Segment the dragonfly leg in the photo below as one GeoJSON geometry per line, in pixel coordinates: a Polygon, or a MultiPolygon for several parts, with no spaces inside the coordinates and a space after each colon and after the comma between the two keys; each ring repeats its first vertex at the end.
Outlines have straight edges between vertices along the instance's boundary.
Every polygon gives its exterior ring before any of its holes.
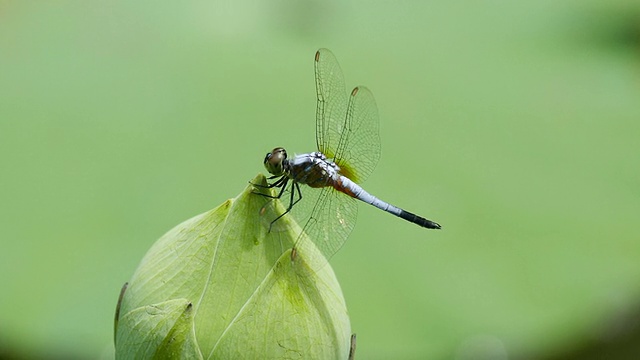
{"type": "Polygon", "coordinates": [[[279,177],[281,178],[277,181],[271,184],[265,185],[249,182],[251,185],[262,188],[268,188],[277,187],[281,186],[281,182],[285,180],[283,179],[287,177],[285,176],[274,175],[267,178],[268,180],[272,180],[279,177]]]}
{"type": "MultiPolygon", "coordinates": [[[[300,190],[299,185],[297,182],[293,181],[291,187],[291,193],[289,205],[287,208],[285,212],[284,212],[273,220],[270,224],[269,228],[269,232],[270,232],[274,223],[288,213],[293,207],[295,205],[302,199],[302,194],[300,190]],[[294,199],[296,190],[298,194],[298,198],[294,201],[294,199]]],[[[282,194],[282,190],[280,195],[281,196],[282,194]]]]}
{"type": "Polygon", "coordinates": [[[289,178],[283,175],[280,179],[273,183],[268,185],[254,184],[252,182],[252,185],[262,188],[266,188],[281,187],[281,189],[278,195],[276,196],[265,194],[261,192],[252,192],[252,193],[266,197],[275,199],[276,198],[281,198],[285,190],[287,184],[289,180],[289,178]]]}

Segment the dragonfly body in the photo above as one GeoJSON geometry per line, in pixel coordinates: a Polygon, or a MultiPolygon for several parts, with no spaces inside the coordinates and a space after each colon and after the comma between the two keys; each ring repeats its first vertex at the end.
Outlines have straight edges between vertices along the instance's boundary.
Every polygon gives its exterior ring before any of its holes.
{"type": "Polygon", "coordinates": [[[315,152],[297,155],[291,160],[286,159],[286,151],[282,148],[276,148],[265,158],[266,163],[270,157],[277,158],[277,154],[284,153],[284,158],[278,159],[278,161],[282,161],[282,172],[276,175],[287,177],[295,183],[304,184],[314,188],[318,188],[331,186],[336,190],[394,215],[423,227],[434,229],[439,229],[440,225],[434,222],[392,205],[375,197],[347,177],[340,173],[340,167],[320,152],[315,152]]]}

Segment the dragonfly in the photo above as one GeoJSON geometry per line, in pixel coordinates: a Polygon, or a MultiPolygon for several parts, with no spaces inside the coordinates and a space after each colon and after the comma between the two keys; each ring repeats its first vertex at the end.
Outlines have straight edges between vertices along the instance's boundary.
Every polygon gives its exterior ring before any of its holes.
{"type": "Polygon", "coordinates": [[[357,185],[367,179],[377,164],[380,156],[379,117],[376,103],[371,91],[363,86],[356,87],[347,95],[343,74],[336,58],[330,50],[322,48],[316,52],[314,60],[317,101],[316,116],[316,139],[317,151],[296,155],[290,159],[284,147],[276,147],[264,157],[264,166],[271,175],[268,180],[276,180],[264,187],[280,189],[277,196],[265,196],[281,199],[288,189],[289,200],[285,211],[270,222],[270,232],[275,223],[287,214],[291,214],[303,228],[292,248],[292,260],[296,255],[296,250],[302,248],[305,241],[313,241],[320,254],[320,264],[326,263],[345,243],[355,224],[357,216],[357,199],[424,228],[441,229],[440,224],[380,200],[357,185]]]}

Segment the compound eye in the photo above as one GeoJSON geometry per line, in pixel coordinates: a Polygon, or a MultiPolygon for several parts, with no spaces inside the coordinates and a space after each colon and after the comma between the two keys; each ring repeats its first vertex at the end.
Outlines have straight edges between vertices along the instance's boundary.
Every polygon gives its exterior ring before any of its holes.
{"type": "Polygon", "coordinates": [[[264,161],[264,165],[268,172],[274,175],[278,176],[283,175],[284,171],[284,166],[283,164],[287,157],[287,154],[284,148],[274,148],[271,153],[266,154],[264,161]]]}

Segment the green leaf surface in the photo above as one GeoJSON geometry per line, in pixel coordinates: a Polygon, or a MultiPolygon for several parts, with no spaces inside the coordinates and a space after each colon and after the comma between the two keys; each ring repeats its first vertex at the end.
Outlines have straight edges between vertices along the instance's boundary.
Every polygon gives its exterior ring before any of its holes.
{"type": "MultiPolygon", "coordinates": [[[[292,260],[291,249],[301,227],[285,215],[269,233],[267,224],[284,210],[279,201],[255,194],[256,188],[250,184],[237,198],[227,201],[215,209],[194,217],[175,227],[157,241],[147,253],[133,276],[122,299],[116,331],[116,354],[118,358],[135,358],[144,356],[224,358],[346,358],[349,352],[350,324],[342,292],[331,267],[327,265],[313,272],[306,259],[317,257],[311,241],[292,260]]],[[[251,183],[267,183],[260,174],[251,183]]]]}

